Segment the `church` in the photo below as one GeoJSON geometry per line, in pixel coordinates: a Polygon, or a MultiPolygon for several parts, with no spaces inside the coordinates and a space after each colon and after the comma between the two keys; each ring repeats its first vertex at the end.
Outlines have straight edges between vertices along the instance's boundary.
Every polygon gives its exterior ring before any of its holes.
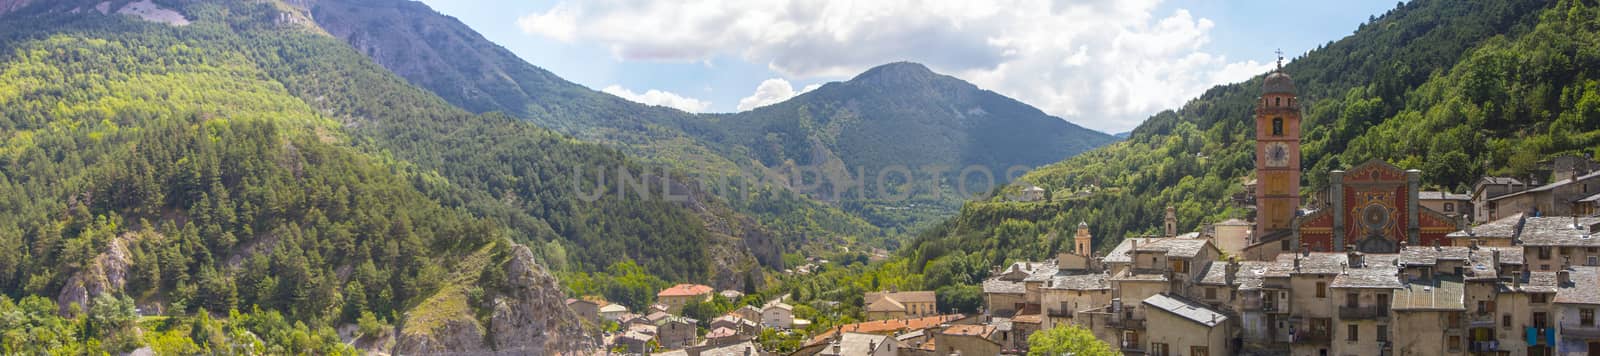
{"type": "Polygon", "coordinates": [[[1301,114],[1295,86],[1290,76],[1282,72],[1281,61],[1278,69],[1265,78],[1255,112],[1255,161],[1257,186],[1253,196],[1257,210],[1254,230],[1243,255],[1251,260],[1273,260],[1279,253],[1306,250],[1314,252],[1332,252],[1397,253],[1403,245],[1451,245],[1447,235],[1459,229],[1456,220],[1419,204],[1420,171],[1401,169],[1380,160],[1372,160],[1350,168],[1346,171],[1336,170],[1329,173],[1330,182],[1326,202],[1302,211],[1300,192],[1302,164],[1300,146],[1301,114]]]}

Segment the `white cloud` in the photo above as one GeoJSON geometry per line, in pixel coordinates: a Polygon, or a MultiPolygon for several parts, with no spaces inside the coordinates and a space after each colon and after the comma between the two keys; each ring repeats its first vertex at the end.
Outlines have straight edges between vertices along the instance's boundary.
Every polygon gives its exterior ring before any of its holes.
{"type": "Polygon", "coordinates": [[[692,113],[704,112],[711,106],[710,102],[683,96],[670,92],[652,89],[642,93],[637,93],[617,85],[610,85],[600,91],[632,101],[649,105],[669,107],[692,113]]]}
{"type": "MultiPolygon", "coordinates": [[[[839,78],[853,75],[873,66],[900,60],[914,61],[1035,105],[1046,111],[1096,129],[1126,131],[1156,111],[1175,107],[1213,85],[1245,79],[1271,67],[1255,61],[1237,61],[1205,51],[1214,22],[1180,10],[1156,14],[1159,0],[985,0],[928,2],[909,0],[693,0],[671,1],[620,0],[597,2],[568,0],[547,11],[523,16],[518,24],[527,33],[565,41],[593,41],[605,45],[618,59],[699,62],[725,55],[764,65],[788,78],[839,78]]],[[[750,105],[767,102],[759,87],[750,105]]]]}
{"type": "Polygon", "coordinates": [[[796,92],[790,82],[781,78],[773,78],[765,80],[759,84],[752,95],[741,99],[737,107],[737,111],[745,111],[781,102],[803,93],[819,88],[821,84],[815,84],[809,85],[796,92]]]}

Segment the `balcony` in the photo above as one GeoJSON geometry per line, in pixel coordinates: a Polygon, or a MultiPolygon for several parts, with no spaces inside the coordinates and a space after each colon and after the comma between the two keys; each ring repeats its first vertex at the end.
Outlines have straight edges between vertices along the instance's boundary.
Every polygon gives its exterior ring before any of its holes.
{"type": "Polygon", "coordinates": [[[1329,344],[1330,340],[1330,333],[1327,331],[1306,331],[1293,334],[1292,337],[1291,343],[1295,344],[1316,345],[1322,345],[1329,344]]]}
{"type": "Polygon", "coordinates": [[[1064,318],[1072,318],[1073,314],[1072,310],[1068,309],[1048,309],[1045,314],[1049,317],[1064,318]]]}
{"type": "Polygon", "coordinates": [[[1385,306],[1358,306],[1354,307],[1348,306],[1341,306],[1339,309],[1340,318],[1346,320],[1359,320],[1388,319],[1388,308],[1385,306]]]}
{"type": "Polygon", "coordinates": [[[1561,327],[1561,333],[1563,338],[1588,339],[1600,339],[1600,326],[1583,326],[1579,325],[1563,324],[1561,327]]]}
{"type": "Polygon", "coordinates": [[[1469,345],[1469,352],[1494,352],[1499,351],[1498,345],[1498,341],[1492,340],[1487,341],[1472,341],[1469,345]]]}
{"type": "Polygon", "coordinates": [[[1118,329],[1135,330],[1143,330],[1147,327],[1144,319],[1132,319],[1120,318],[1107,321],[1107,326],[1118,329]]]}

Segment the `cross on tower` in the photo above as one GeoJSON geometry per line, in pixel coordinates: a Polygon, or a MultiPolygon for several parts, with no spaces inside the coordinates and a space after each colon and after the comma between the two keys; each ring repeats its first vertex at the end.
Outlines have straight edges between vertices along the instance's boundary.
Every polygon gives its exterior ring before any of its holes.
{"type": "Polygon", "coordinates": [[[1282,50],[1280,49],[1279,49],[1274,52],[1277,54],[1277,69],[1281,71],[1283,64],[1283,59],[1284,59],[1282,50]]]}

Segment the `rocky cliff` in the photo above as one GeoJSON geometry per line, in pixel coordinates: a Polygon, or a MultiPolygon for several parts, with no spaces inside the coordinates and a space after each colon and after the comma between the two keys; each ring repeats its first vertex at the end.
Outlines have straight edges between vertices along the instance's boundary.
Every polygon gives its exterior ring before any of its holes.
{"type": "Polygon", "coordinates": [[[555,277],[535,261],[532,252],[525,246],[513,245],[505,256],[493,256],[489,251],[482,251],[470,258],[466,264],[491,264],[501,259],[499,268],[504,272],[504,281],[481,281],[479,273],[459,272],[452,283],[408,313],[393,353],[407,355],[572,355],[589,354],[598,349],[597,335],[581,323],[579,317],[565,305],[565,296],[555,277]],[[480,289],[472,286],[500,286],[480,289]]]}

